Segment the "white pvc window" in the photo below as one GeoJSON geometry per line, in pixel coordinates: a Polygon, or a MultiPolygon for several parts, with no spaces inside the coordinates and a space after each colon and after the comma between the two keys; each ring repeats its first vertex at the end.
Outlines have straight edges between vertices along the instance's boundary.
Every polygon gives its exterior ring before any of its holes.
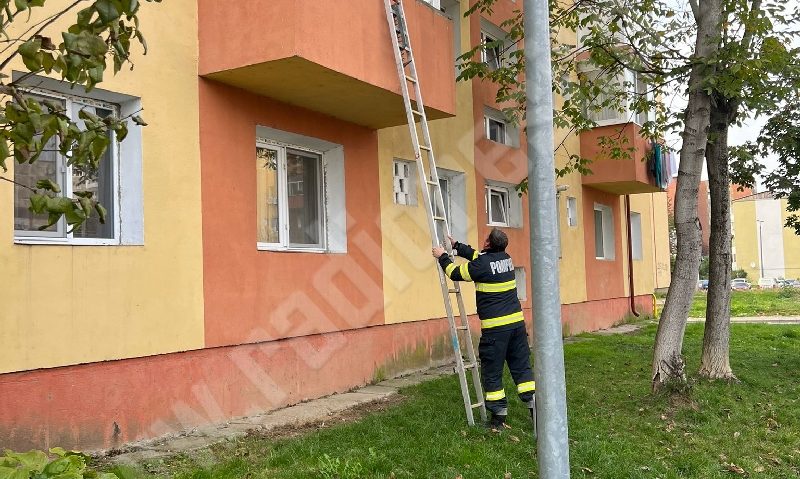
{"type": "Polygon", "coordinates": [[[578,223],[577,200],[575,197],[567,197],[567,219],[569,227],[576,227],[578,223]]]}
{"type": "Polygon", "coordinates": [[[415,166],[412,162],[394,159],[393,164],[393,188],[394,204],[415,206],[417,203],[416,180],[416,173],[415,166]]]}
{"type": "Polygon", "coordinates": [[[481,32],[481,43],[483,46],[481,60],[492,70],[498,70],[502,65],[502,48],[500,44],[496,43],[498,41],[498,37],[494,35],[485,32],[481,32]]]}
{"type": "MultiPolygon", "coordinates": [[[[110,143],[96,170],[86,165],[80,167],[69,164],[68,158],[60,154],[57,137],[51,138],[40,157],[32,164],[16,164],[14,170],[15,182],[33,186],[40,179],[50,179],[59,186],[64,196],[70,198],[76,193],[91,192],[93,198],[100,202],[107,211],[106,222],[101,224],[98,214],[93,214],[79,227],[75,229],[67,225],[64,217],[48,228],[39,230],[49,223],[46,215],[35,214],[29,210],[31,191],[18,185],[14,186],[14,226],[15,242],[22,243],[91,245],[120,244],[119,183],[119,146],[113,132],[109,132],[110,143]]],[[[85,110],[102,118],[119,116],[117,105],[76,97],[37,93],[31,96],[39,100],[47,99],[60,104],[64,111],[79,128],[84,128],[85,124],[79,117],[79,111],[85,110]]]]}
{"type": "Polygon", "coordinates": [[[509,226],[510,207],[509,198],[509,192],[506,188],[494,186],[486,186],[486,206],[488,217],[488,224],[491,226],[509,226]]]}
{"type": "Polygon", "coordinates": [[[605,205],[595,204],[594,209],[595,237],[595,245],[596,259],[611,260],[615,259],[615,241],[613,223],[613,212],[611,208],[605,205]]]}
{"type": "Polygon", "coordinates": [[[631,212],[630,218],[631,226],[631,238],[632,256],[633,260],[643,260],[642,231],[641,214],[636,212],[631,212]]]}
{"type": "Polygon", "coordinates": [[[485,117],[485,122],[486,138],[492,141],[503,144],[507,144],[506,129],[506,124],[504,121],[489,117],[485,117]]]}
{"type": "Polygon", "coordinates": [[[257,240],[259,249],[292,250],[325,250],[325,216],[323,207],[324,189],[322,170],[322,156],[319,152],[258,141],[256,145],[257,207],[257,240]]]}
{"type": "Polygon", "coordinates": [[[515,267],[514,271],[515,275],[516,285],[518,298],[521,302],[527,300],[527,283],[526,272],[523,267],[515,267]]]}
{"type": "MultiPolygon", "coordinates": [[[[439,185],[442,195],[444,210],[441,209],[437,203],[433,188],[430,189],[431,195],[432,208],[436,217],[444,217],[452,230],[453,226],[451,213],[452,209],[452,197],[451,193],[450,180],[445,177],[439,177],[439,185]]],[[[444,244],[447,231],[441,221],[436,221],[437,234],[441,243],[444,244]]]]}

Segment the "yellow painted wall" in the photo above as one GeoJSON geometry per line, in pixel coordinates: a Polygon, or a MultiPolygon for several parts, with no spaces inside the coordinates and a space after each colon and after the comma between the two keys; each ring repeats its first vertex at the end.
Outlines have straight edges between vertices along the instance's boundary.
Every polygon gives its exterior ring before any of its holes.
{"type": "MultiPolygon", "coordinates": [[[[560,186],[568,186],[567,190],[560,193],[558,198],[559,208],[559,221],[561,237],[560,282],[560,294],[562,304],[570,304],[583,302],[587,299],[586,276],[586,263],[584,229],[586,225],[586,219],[583,215],[582,176],[578,173],[573,173],[562,178],[557,178],[556,183],[560,186]],[[577,201],[577,225],[572,227],[568,226],[567,211],[567,197],[574,197],[577,201]]],[[[555,153],[555,163],[558,168],[564,167],[569,159],[568,152],[576,153],[580,151],[580,141],[578,136],[565,129],[557,129],[554,133],[554,148],[558,148],[555,153]]],[[[575,43],[577,39],[575,32],[562,29],[559,33],[559,41],[563,43],[575,43]]],[[[563,106],[563,98],[559,95],[554,97],[554,105],[557,109],[563,106]]]]}
{"type": "Polygon", "coordinates": [[[654,247],[653,251],[655,270],[655,279],[654,284],[657,289],[668,288],[671,282],[671,261],[669,241],[668,198],[667,192],[650,194],[653,220],[653,227],[654,247]]]}
{"type": "MultiPolygon", "coordinates": [[[[198,104],[196,2],[167,2],[155,4],[143,3],[140,18],[150,51],[143,57],[139,45],[133,47],[135,71],[124,70],[115,78],[109,72],[101,88],[142,98],[147,127],[142,132],[145,246],[30,246],[13,244],[13,192],[9,183],[0,183],[0,278],[4,278],[0,293],[0,373],[140,356],[199,348],[204,346],[198,109],[186,107],[198,104]]],[[[68,2],[48,2],[48,12],[68,2]]],[[[58,41],[59,24],[47,30],[58,41]]],[[[10,74],[11,68],[22,69],[16,63],[3,73],[10,74]]]]}
{"type": "MultiPolygon", "coordinates": [[[[653,235],[654,223],[652,203],[652,194],[639,194],[637,195],[631,195],[631,211],[641,215],[642,259],[633,261],[634,281],[634,292],[637,295],[650,294],[655,290],[655,258],[652,252],[655,241],[653,235]]],[[[625,226],[625,233],[627,233],[627,223],[625,226]]],[[[627,250],[624,255],[627,257],[627,250]]]]}
{"type": "Polygon", "coordinates": [[[749,281],[756,283],[760,275],[760,263],[758,247],[758,236],[756,218],[756,201],[738,201],[732,203],[732,207],[734,215],[734,243],[736,250],[736,262],[739,267],[747,272],[749,281]]]}
{"type": "MultiPolygon", "coordinates": [[[[794,233],[794,229],[784,228],[783,233],[785,274],[787,278],[796,279],[800,279],[800,236],[794,233]]],[[[787,209],[788,207],[788,199],[781,199],[782,217],[784,223],[790,214],[787,209]]]]}
{"type": "MultiPolygon", "coordinates": [[[[443,317],[445,313],[435,262],[431,255],[431,242],[426,213],[418,180],[417,185],[418,194],[416,206],[396,205],[393,196],[393,159],[414,160],[408,126],[403,126],[378,130],[379,152],[379,173],[381,204],[382,256],[383,261],[385,318],[387,324],[443,317]]],[[[468,238],[455,238],[477,246],[476,201],[474,166],[474,137],[472,89],[470,82],[457,82],[456,87],[456,117],[428,122],[438,167],[463,172],[465,183],[468,238]]],[[[469,48],[469,20],[460,15],[462,52],[469,48]]],[[[464,298],[467,310],[472,315],[475,311],[473,286],[464,283],[464,298]]],[[[461,4],[462,12],[467,8],[466,4],[461,4]]]]}

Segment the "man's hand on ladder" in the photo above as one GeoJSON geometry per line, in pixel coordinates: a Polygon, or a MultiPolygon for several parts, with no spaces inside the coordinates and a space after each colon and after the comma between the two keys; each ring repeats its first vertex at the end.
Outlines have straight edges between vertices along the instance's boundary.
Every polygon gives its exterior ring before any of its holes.
{"type": "Polygon", "coordinates": [[[444,248],[440,247],[436,247],[432,248],[432,253],[433,257],[437,259],[443,255],[446,254],[446,250],[444,248]]]}

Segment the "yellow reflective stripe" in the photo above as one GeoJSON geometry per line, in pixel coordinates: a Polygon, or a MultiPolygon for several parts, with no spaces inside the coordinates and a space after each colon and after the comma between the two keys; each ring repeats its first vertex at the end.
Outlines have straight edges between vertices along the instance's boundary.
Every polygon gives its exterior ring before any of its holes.
{"type": "Polygon", "coordinates": [[[496,327],[505,325],[525,320],[522,311],[503,316],[481,320],[481,327],[484,329],[496,327]]]}
{"type": "Polygon", "coordinates": [[[485,292],[504,292],[516,289],[516,281],[514,280],[501,283],[475,283],[475,287],[476,291],[485,292]]]}
{"type": "Polygon", "coordinates": [[[479,257],[479,253],[476,251],[474,251],[472,258],[472,260],[474,260],[478,258],[479,257]]]}
{"type": "Polygon", "coordinates": [[[517,385],[517,389],[518,393],[522,393],[531,391],[535,391],[535,381],[527,381],[529,382],[524,382],[517,385]]]}
{"type": "Polygon", "coordinates": [[[498,390],[500,391],[496,391],[488,392],[486,394],[486,400],[489,401],[495,401],[500,400],[506,397],[505,392],[504,390],[498,390]]]}
{"type": "Polygon", "coordinates": [[[445,272],[447,276],[451,276],[451,273],[455,270],[457,266],[453,263],[451,263],[447,265],[445,269],[445,272]]]}
{"type": "Polygon", "coordinates": [[[460,272],[462,277],[464,281],[472,281],[472,279],[468,270],[469,263],[465,263],[461,265],[460,266],[460,272]]]}

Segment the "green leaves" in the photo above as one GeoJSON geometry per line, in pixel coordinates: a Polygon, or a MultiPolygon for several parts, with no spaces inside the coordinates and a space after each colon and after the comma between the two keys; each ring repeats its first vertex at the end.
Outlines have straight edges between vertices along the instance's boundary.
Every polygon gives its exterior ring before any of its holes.
{"type": "Polygon", "coordinates": [[[49,453],[56,457],[52,458],[42,451],[35,450],[24,453],[18,453],[8,450],[0,458],[0,479],[50,479],[118,479],[115,474],[107,473],[98,473],[88,467],[89,457],[79,452],[65,450],[61,448],[52,448],[49,453]]]}

